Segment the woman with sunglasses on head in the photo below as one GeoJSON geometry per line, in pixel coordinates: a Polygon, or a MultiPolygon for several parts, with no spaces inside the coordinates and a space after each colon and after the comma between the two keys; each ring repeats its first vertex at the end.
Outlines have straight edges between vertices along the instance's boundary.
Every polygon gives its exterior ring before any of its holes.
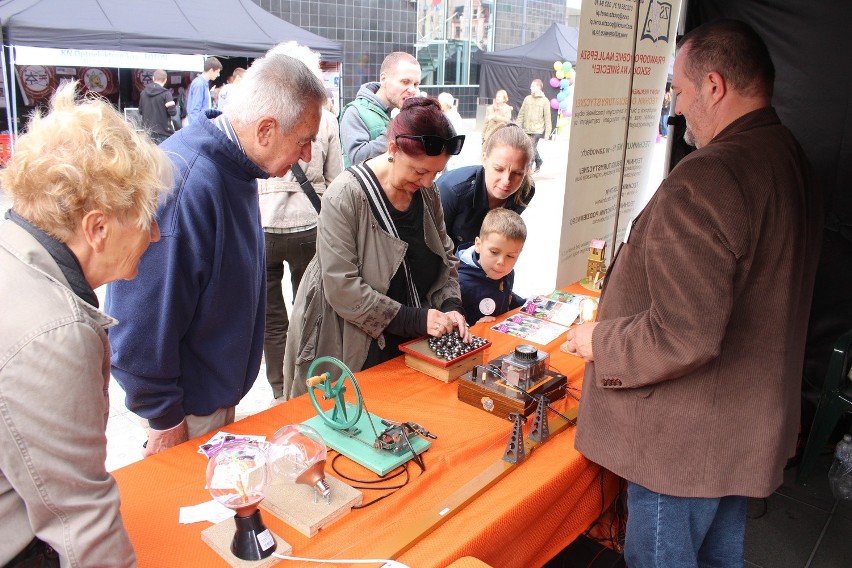
{"type": "Polygon", "coordinates": [[[494,123],[490,133],[484,133],[482,159],[483,165],[462,167],[444,173],[437,182],[441,198],[447,231],[456,249],[469,247],[478,235],[485,215],[492,209],[504,207],[521,214],[529,204],[536,190],[529,175],[529,165],[534,154],[534,149],[528,135],[517,124],[511,123],[494,123]]]}
{"type": "Polygon", "coordinates": [[[405,101],[399,114],[392,120],[387,133],[388,151],[342,172],[326,190],[318,224],[317,253],[305,273],[296,295],[284,360],[285,395],[298,396],[306,391],[305,381],[310,364],[320,356],[334,356],[355,372],[399,356],[399,344],[427,334],[436,337],[457,330],[467,342],[470,338],[463,312],[453,245],[446,232],[439,194],[434,181],[452,155],[460,153],[465,136],[457,136],[436,99],[413,97],[405,101]]]}

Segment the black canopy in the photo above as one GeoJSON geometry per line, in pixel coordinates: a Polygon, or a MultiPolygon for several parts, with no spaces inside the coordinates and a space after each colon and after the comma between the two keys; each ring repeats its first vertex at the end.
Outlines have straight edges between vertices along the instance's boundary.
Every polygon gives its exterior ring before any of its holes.
{"type": "Polygon", "coordinates": [[[517,112],[524,97],[529,94],[529,86],[533,79],[541,79],[545,87],[544,92],[551,97],[557,91],[551,88],[548,83],[554,72],[553,62],[560,61],[576,62],[579,30],[559,23],[554,23],[542,36],[533,41],[518,47],[478,55],[481,64],[479,95],[481,99],[492,99],[497,90],[505,89],[509,95],[510,103],[517,112]]]}
{"type": "MultiPolygon", "coordinates": [[[[804,385],[821,385],[835,341],[852,327],[852,111],[852,76],[849,72],[848,56],[852,53],[852,34],[848,31],[852,18],[852,3],[829,0],[776,0],[772,2],[743,2],[739,0],[703,0],[699,2],[689,2],[686,21],[687,31],[703,23],[721,17],[734,18],[749,22],[767,43],[776,71],[773,104],[782,120],[794,133],[811,161],[821,190],[825,196],[826,227],[812,306],[808,336],[804,385]]],[[[807,413],[819,396],[819,391],[804,398],[808,402],[802,410],[807,413]]],[[[802,425],[806,432],[808,424],[806,420],[802,425]]]]}
{"type": "Polygon", "coordinates": [[[306,31],[271,14],[249,0],[74,0],[0,0],[0,20],[5,44],[51,48],[134,51],[158,53],[214,55],[256,58],[278,43],[293,40],[320,53],[325,61],[341,61],[342,49],[340,43],[306,31]]]}

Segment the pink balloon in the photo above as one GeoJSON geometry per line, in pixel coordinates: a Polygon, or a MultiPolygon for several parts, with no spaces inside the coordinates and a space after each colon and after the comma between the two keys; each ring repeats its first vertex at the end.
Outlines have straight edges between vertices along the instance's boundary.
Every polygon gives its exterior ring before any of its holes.
{"type": "Polygon", "coordinates": [[[549,82],[551,87],[556,88],[560,87],[560,81],[557,77],[552,77],[549,82]]]}
{"type": "Polygon", "coordinates": [[[550,105],[552,109],[558,109],[560,104],[559,100],[555,98],[552,98],[550,101],[550,105]]]}

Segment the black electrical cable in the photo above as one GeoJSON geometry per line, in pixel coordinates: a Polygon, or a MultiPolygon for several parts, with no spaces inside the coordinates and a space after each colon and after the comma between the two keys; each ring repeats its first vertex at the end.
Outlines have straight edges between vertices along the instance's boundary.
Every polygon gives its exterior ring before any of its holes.
{"type": "Polygon", "coordinates": [[[337,453],[331,460],[331,465],[332,469],[336,475],[346,480],[360,485],[350,485],[356,489],[379,491],[388,491],[390,492],[364,504],[352,506],[352,509],[363,509],[393,495],[400,489],[406,486],[410,480],[410,474],[407,467],[407,463],[398,467],[396,473],[390,473],[385,476],[375,480],[363,480],[347,476],[339,471],[336,466],[336,460],[344,454],[337,453]],[[402,475],[405,475],[405,479],[400,485],[379,486],[371,486],[371,485],[389,481],[402,475]]]}
{"type": "Polygon", "coordinates": [[[483,367],[489,372],[497,377],[501,379],[505,379],[505,378],[500,367],[492,363],[486,363],[480,366],[483,367]]]}
{"type": "Polygon", "coordinates": [[[759,519],[766,515],[768,508],[768,498],[761,498],[760,500],[763,506],[761,511],[758,515],[753,515],[747,514],[747,519],[759,519]]]}
{"type": "MultiPolygon", "coordinates": [[[[566,379],[566,383],[563,387],[559,387],[566,390],[566,394],[570,395],[573,399],[579,402],[581,399],[570,392],[568,392],[572,390],[581,393],[582,389],[570,385],[566,379]]],[[[555,373],[562,374],[561,371],[550,365],[547,366],[547,369],[555,373]]]]}
{"type": "Polygon", "coordinates": [[[593,541],[601,543],[609,543],[610,547],[619,552],[623,551],[625,523],[623,519],[625,514],[623,506],[625,489],[625,483],[623,479],[619,481],[620,486],[618,494],[610,505],[611,506],[605,508],[605,497],[604,493],[605,485],[605,475],[606,471],[602,466],[599,473],[599,477],[601,496],[601,512],[599,516],[583,534],[586,537],[593,541]],[[607,536],[603,537],[596,537],[591,535],[591,531],[603,521],[604,517],[609,511],[611,519],[605,530],[607,536]]]}
{"type": "MultiPolygon", "coordinates": [[[[576,426],[576,421],[563,414],[553,409],[549,404],[545,407],[552,412],[565,420],[574,426],[576,426]]],[[[522,393],[526,396],[534,400],[537,400],[536,396],[530,393],[524,389],[520,387],[515,387],[522,393]]]]}
{"type": "Polygon", "coordinates": [[[337,453],[332,460],[331,464],[334,472],[340,477],[354,483],[369,484],[375,484],[385,482],[393,479],[405,473],[404,465],[397,468],[399,470],[392,474],[388,474],[375,480],[363,480],[347,476],[336,469],[336,460],[344,454],[337,453]]]}

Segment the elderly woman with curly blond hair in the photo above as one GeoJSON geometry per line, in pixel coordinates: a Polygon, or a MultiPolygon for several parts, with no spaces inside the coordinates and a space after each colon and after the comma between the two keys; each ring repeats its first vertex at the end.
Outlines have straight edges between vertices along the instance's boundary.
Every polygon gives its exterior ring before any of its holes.
{"type": "Polygon", "coordinates": [[[0,183],[13,204],[0,225],[0,400],[0,511],[4,537],[0,541],[0,566],[63,566],[95,563],[99,566],[135,566],[135,555],[120,518],[118,486],[105,469],[110,349],[106,330],[117,322],[99,309],[94,289],[113,280],[134,278],[141,255],[160,236],[154,215],[161,191],[170,186],[171,166],[166,157],[144,134],[137,133],[106,100],[95,99],[75,102],[75,83],[64,86],[54,95],[49,113],[33,115],[26,134],[18,138],[14,155],[0,174],[0,183]]]}

